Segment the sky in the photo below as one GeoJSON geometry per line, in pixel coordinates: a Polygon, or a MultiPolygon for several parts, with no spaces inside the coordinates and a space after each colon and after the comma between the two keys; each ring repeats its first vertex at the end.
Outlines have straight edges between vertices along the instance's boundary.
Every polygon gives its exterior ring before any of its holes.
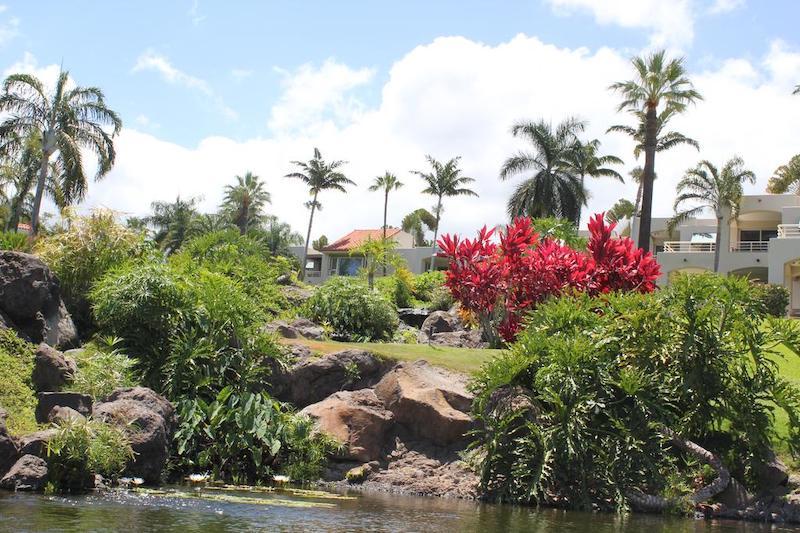
{"type": "MultiPolygon", "coordinates": [[[[522,176],[503,182],[497,178],[504,159],[526,145],[509,133],[514,121],[543,119],[556,122],[573,115],[587,121],[586,139],[599,138],[603,152],[620,156],[626,163],[618,169],[625,176],[636,164],[629,138],[605,131],[613,124],[633,124],[631,117],[616,110],[620,98],[607,89],[612,82],[631,78],[630,57],[661,48],[684,58],[690,77],[705,99],[673,121],[672,128],[700,141],[700,152],[685,146],[657,156],[654,216],[670,216],[677,180],[702,158],[720,164],[738,154],[758,177],[747,192],[762,193],[773,170],[800,151],[800,96],[790,95],[800,78],[799,0],[568,0],[239,1],[182,0],[162,1],[6,1],[0,5],[0,67],[4,75],[28,71],[51,83],[62,66],[78,85],[100,87],[123,121],[114,169],[100,182],[92,184],[80,211],[111,207],[123,216],[147,214],[151,202],[198,196],[202,211],[213,212],[221,201],[224,186],[249,170],[263,178],[273,198],[269,211],[305,234],[308,195],[300,183],[282,177],[294,170],[290,161],[310,159],[316,146],[326,159],[346,160],[345,174],[358,184],[347,193],[328,192],[319,197],[324,208],[315,219],[314,237],[324,234],[332,240],[356,228],[376,228],[382,224],[382,196],[366,190],[374,177],[390,170],[406,185],[390,197],[389,224],[398,225],[405,213],[434,204],[410,170],[426,170],[425,154],[444,160],[460,155],[464,175],[473,177],[479,197],[446,199],[441,230],[473,234],[480,226],[506,223],[505,201],[522,176]]],[[[619,198],[634,199],[636,184],[591,179],[588,213],[605,211],[619,198]]]]}

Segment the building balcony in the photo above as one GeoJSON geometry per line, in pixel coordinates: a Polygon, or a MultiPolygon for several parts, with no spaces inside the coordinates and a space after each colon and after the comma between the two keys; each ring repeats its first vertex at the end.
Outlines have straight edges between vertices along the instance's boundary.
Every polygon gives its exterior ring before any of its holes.
{"type": "Polygon", "coordinates": [[[711,242],[674,241],[666,241],[664,244],[664,248],[663,253],[706,253],[715,251],[715,243],[711,242]]]}
{"type": "Polygon", "coordinates": [[[735,253],[738,252],[768,252],[769,246],[769,241],[740,241],[740,242],[731,244],[730,251],[735,253]]]}
{"type": "Polygon", "coordinates": [[[779,224],[778,227],[778,238],[800,238],[800,224],[779,224]]]}

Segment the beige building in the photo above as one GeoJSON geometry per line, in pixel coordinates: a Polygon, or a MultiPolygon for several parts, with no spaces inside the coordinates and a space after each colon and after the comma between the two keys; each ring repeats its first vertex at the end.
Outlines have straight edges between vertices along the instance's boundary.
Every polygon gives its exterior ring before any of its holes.
{"type": "MultiPolygon", "coordinates": [[[[800,315],[800,195],[767,195],[747,195],[742,198],[738,217],[725,216],[721,223],[719,273],[747,276],[758,281],[784,285],[791,291],[790,314],[800,315]]],[[[662,274],[658,284],[667,284],[671,276],[678,272],[694,272],[713,271],[717,225],[716,219],[691,219],[676,227],[672,232],[668,231],[668,218],[654,218],[652,222],[651,246],[662,269],[662,274]]],[[[638,219],[633,221],[632,234],[635,242],[638,234],[638,219]]]]}

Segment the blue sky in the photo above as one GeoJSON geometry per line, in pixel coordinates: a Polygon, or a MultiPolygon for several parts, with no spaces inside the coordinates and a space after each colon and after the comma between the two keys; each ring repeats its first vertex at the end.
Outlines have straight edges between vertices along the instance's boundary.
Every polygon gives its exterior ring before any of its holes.
{"type": "MultiPolygon", "coordinates": [[[[399,147],[390,151],[415,155],[390,161],[407,169],[420,165],[424,152],[439,150],[437,157],[464,155],[465,169],[476,175],[482,185],[481,224],[502,220],[502,202],[510,184],[497,184],[496,171],[514,141],[497,133],[508,129],[510,116],[558,118],[554,109],[581,115],[597,125],[594,135],[601,135],[614,118],[612,98],[601,113],[591,106],[555,102],[560,84],[597,86],[578,95],[580,100],[608,99],[602,65],[624,76],[624,59],[658,45],[687,56],[687,67],[715,90],[725,92],[726,80],[740,83],[753,99],[784,91],[793,75],[800,84],[800,71],[786,74],[798,64],[800,4],[797,0],[629,0],[423,1],[317,1],[269,2],[155,1],[121,2],[76,1],[6,2],[0,14],[0,68],[42,72],[62,62],[79,84],[100,86],[131,134],[120,146],[121,167],[113,179],[135,191],[151,193],[120,199],[105,182],[89,202],[141,213],[155,196],[202,195],[212,209],[222,183],[241,170],[236,164],[214,166],[219,176],[171,178],[174,168],[158,179],[159,186],[174,179],[174,186],[157,191],[133,159],[160,156],[158,169],[165,169],[172,149],[178,157],[211,161],[241,159],[268,176],[281,201],[276,211],[300,228],[303,210],[286,208],[303,192],[285,185],[278,177],[289,170],[287,160],[309,156],[298,147],[325,142],[353,162],[364,186],[370,173],[382,171],[379,153],[388,144],[399,147]],[[518,85],[518,103],[505,93],[504,83],[518,85]],[[383,146],[366,146],[364,139],[385,138],[383,146]],[[500,109],[492,100],[508,98],[508,109],[500,109]],[[527,46],[531,55],[509,51],[527,46]],[[523,99],[528,83],[534,100],[523,99]],[[274,154],[268,163],[257,152],[274,154]],[[465,128],[485,129],[484,137],[465,128]],[[575,58],[574,62],[558,60],[558,55],[575,58]],[[452,104],[455,110],[438,114],[452,104]],[[400,120],[403,114],[419,120],[400,120]]],[[[631,191],[599,182],[593,191],[596,211],[631,191]]],[[[781,146],[758,163],[762,181],[790,150],[781,146]]],[[[337,230],[369,223],[369,217],[353,215],[349,221],[330,213],[327,223],[337,230]]],[[[458,203],[451,218],[454,229],[467,231],[477,224],[462,214],[458,203]]],[[[680,153],[673,163],[675,178],[698,156],[680,153]]],[[[610,139],[607,147],[630,152],[623,140],[610,139]]],[[[428,200],[407,197],[402,209],[428,200]]],[[[705,131],[712,151],[715,132],[705,131]]]]}

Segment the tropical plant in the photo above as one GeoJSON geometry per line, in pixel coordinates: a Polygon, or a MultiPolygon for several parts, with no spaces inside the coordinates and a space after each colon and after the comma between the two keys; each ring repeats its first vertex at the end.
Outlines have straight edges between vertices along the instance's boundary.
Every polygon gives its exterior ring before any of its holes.
{"type": "Polygon", "coordinates": [[[95,87],[79,87],[69,88],[69,73],[61,71],[52,94],[47,94],[43,83],[34,76],[26,74],[12,74],[5,79],[0,104],[0,111],[9,115],[0,126],[0,144],[12,142],[16,139],[34,136],[41,138],[41,159],[31,219],[31,229],[34,234],[38,233],[41,204],[47,183],[52,156],[59,171],[59,183],[68,204],[83,198],[87,189],[87,179],[84,173],[82,149],[93,153],[97,159],[96,181],[105,176],[113,166],[115,155],[113,139],[121,130],[122,123],[116,113],[107,107],[102,91],[95,87]],[[103,126],[111,126],[111,132],[106,131],[103,126]]]}
{"type": "MultiPolygon", "coordinates": [[[[374,179],[373,184],[369,186],[369,190],[373,192],[378,191],[382,191],[384,194],[384,205],[382,231],[383,229],[382,237],[384,241],[387,239],[387,225],[388,203],[389,192],[400,189],[404,184],[398,180],[396,176],[387,171],[384,175],[378,176],[374,179]]],[[[386,263],[383,266],[383,275],[386,276],[386,263]]]]}
{"type": "Polygon", "coordinates": [[[618,223],[623,220],[628,220],[626,227],[622,230],[621,235],[626,236],[630,236],[631,230],[631,224],[636,212],[636,206],[628,200],[624,198],[620,198],[605,214],[606,221],[613,223],[618,223]]]}
{"type": "Polygon", "coordinates": [[[235,176],[236,184],[225,186],[225,194],[221,209],[227,216],[239,229],[241,234],[246,234],[249,228],[257,226],[261,220],[262,212],[266,204],[271,203],[270,193],[265,189],[264,184],[259,177],[248,171],[244,176],[235,176]]]}
{"type": "Polygon", "coordinates": [[[303,244],[303,238],[301,234],[294,232],[289,224],[281,221],[274,215],[266,215],[262,217],[261,227],[253,231],[253,237],[264,243],[271,256],[279,256],[294,257],[291,252],[290,247],[303,244]]]}
{"type": "MultiPolygon", "coordinates": [[[[8,207],[8,215],[5,225],[6,231],[16,231],[19,223],[24,220],[29,220],[34,200],[31,190],[40,169],[41,155],[41,139],[31,134],[21,142],[13,136],[5,146],[3,156],[5,163],[2,168],[2,178],[5,185],[12,185],[14,190],[13,195],[4,194],[8,207]]],[[[49,173],[48,180],[47,192],[54,191],[53,176],[49,173]]]]}
{"type": "Polygon", "coordinates": [[[788,163],[780,166],[775,171],[773,177],[769,179],[767,187],[767,192],[774,194],[781,194],[789,192],[800,195],[800,154],[792,157],[788,163]]]}
{"type": "Polygon", "coordinates": [[[547,299],[564,293],[583,292],[593,295],[618,291],[652,292],[661,269],[650,253],[635,248],[632,241],[626,238],[618,239],[611,236],[615,224],[605,225],[602,214],[598,214],[589,221],[590,238],[586,252],[578,251],[550,238],[540,239],[529,218],[517,218],[500,236],[500,245],[493,243],[494,230],[481,229],[476,239],[461,239],[457,236],[444,235],[439,243],[450,262],[446,284],[454,298],[460,303],[462,308],[475,314],[489,342],[496,346],[512,341],[520,330],[524,315],[547,299]]]}
{"type": "Polygon", "coordinates": [[[458,196],[479,196],[475,192],[463,185],[476,181],[472,178],[460,175],[462,171],[458,166],[460,156],[451,159],[443,164],[427,154],[426,159],[432,168],[432,172],[411,171],[411,173],[421,177],[427,186],[422,192],[436,197],[435,217],[434,234],[432,255],[429,270],[434,271],[438,231],[440,226],[443,198],[458,196]]]}
{"type": "Polygon", "coordinates": [[[122,339],[114,337],[99,337],[91,342],[86,344],[79,350],[75,350],[72,354],[77,366],[77,371],[72,380],[67,389],[89,395],[97,401],[104,399],[116,389],[135,386],[136,382],[133,376],[134,359],[130,357],[121,349],[122,339]]]}
{"type": "Polygon", "coordinates": [[[430,302],[433,298],[437,290],[444,288],[445,278],[445,273],[441,271],[434,271],[432,272],[425,272],[414,277],[412,293],[414,298],[422,302],[430,302]]]}
{"type": "Polygon", "coordinates": [[[34,414],[37,403],[37,399],[32,387],[31,378],[34,366],[34,355],[35,349],[33,345],[23,340],[11,329],[0,329],[0,384],[0,405],[9,418],[5,421],[9,432],[16,435],[36,431],[37,425],[34,414]]]}
{"type": "Polygon", "coordinates": [[[567,296],[546,302],[530,315],[527,326],[511,349],[486,363],[473,380],[473,412],[478,421],[471,450],[472,461],[480,475],[483,492],[489,498],[508,502],[553,504],[578,508],[632,508],[649,511],[689,510],[722,492],[735,480],[755,494],[761,490],[757,473],[772,455],[770,448],[775,413],[787,413],[790,420],[789,446],[797,453],[797,410],[800,405],[800,389],[780,376],[777,361],[796,357],[800,328],[789,321],[767,318],[745,278],[708,275],[678,276],[666,289],[652,294],[605,294],[599,297],[567,296]],[[793,347],[789,356],[782,346],[793,347]]]}
{"type": "Polygon", "coordinates": [[[425,238],[425,230],[431,231],[435,231],[437,227],[437,220],[435,216],[427,210],[423,208],[419,208],[405,216],[401,223],[402,230],[412,234],[415,246],[425,246],[429,245],[425,238]]]}
{"type": "Polygon", "coordinates": [[[161,248],[168,255],[179,250],[184,243],[192,234],[193,224],[198,215],[196,207],[199,198],[190,198],[184,201],[178,196],[174,202],[155,201],[151,204],[152,214],[146,218],[148,224],[155,228],[154,240],[161,248]]]}
{"type": "Polygon", "coordinates": [[[585,250],[587,245],[587,239],[580,236],[576,225],[570,220],[549,217],[547,218],[535,218],[531,220],[533,228],[539,235],[540,239],[550,239],[570,247],[576,250],[585,250]]]}
{"type": "Polygon", "coordinates": [[[370,289],[363,281],[343,276],[337,276],[331,278],[318,288],[300,312],[317,323],[329,325],[335,335],[345,338],[352,339],[387,340],[391,338],[398,324],[398,318],[393,304],[377,292],[370,289]]]}
{"type": "Polygon", "coordinates": [[[373,239],[368,237],[364,242],[350,251],[348,255],[364,257],[364,265],[362,270],[366,276],[369,288],[373,289],[375,274],[379,266],[385,270],[388,265],[397,268],[405,264],[401,256],[394,251],[397,246],[397,242],[391,239],[373,239]]]}
{"type": "Polygon", "coordinates": [[[506,180],[518,174],[532,172],[515,190],[509,199],[507,208],[510,219],[521,216],[536,217],[554,217],[577,221],[582,205],[586,204],[586,193],[580,172],[589,173],[590,168],[598,162],[589,163],[589,159],[597,157],[589,154],[591,148],[582,148],[576,135],[584,129],[585,123],[571,117],[555,126],[543,120],[536,122],[518,122],[511,128],[512,136],[523,138],[531,143],[533,151],[521,151],[510,157],[504,162],[500,172],[500,180],[506,180]]]}
{"type": "MultiPolygon", "coordinates": [[[[599,155],[600,142],[597,138],[587,142],[578,141],[578,145],[572,154],[571,163],[573,170],[580,178],[580,189],[586,191],[585,182],[586,177],[598,178],[605,177],[614,179],[624,184],[622,176],[615,170],[607,166],[610,165],[620,165],[624,162],[619,158],[613,155],[599,155]]],[[[580,227],[581,217],[583,204],[579,204],[577,213],[574,222],[576,227],[580,227]]]]}
{"type": "Polygon", "coordinates": [[[284,177],[301,180],[308,188],[312,199],[306,204],[310,210],[309,220],[302,260],[298,276],[301,282],[305,279],[307,256],[315,210],[321,208],[318,198],[319,193],[328,190],[346,191],[345,185],[356,185],[353,181],[349,179],[339,170],[347,162],[339,160],[327,163],[323,160],[319,149],[315,148],[313,158],[307,162],[291,161],[301,171],[288,174],[284,177]]]}
{"type": "Polygon", "coordinates": [[[791,293],[789,289],[782,285],[776,284],[768,284],[752,282],[752,288],[757,299],[763,306],[765,311],[769,316],[778,317],[785,317],[787,313],[787,309],[790,303],[791,293]]]}
{"type": "Polygon", "coordinates": [[[322,235],[317,239],[312,242],[312,249],[319,251],[329,245],[329,241],[326,235],[322,235]]]}
{"type": "Polygon", "coordinates": [[[743,191],[742,185],[746,181],[755,183],[755,173],[745,169],[743,160],[739,157],[734,157],[728,161],[719,169],[707,160],[702,160],[694,169],[689,169],[677,185],[677,195],[674,205],[676,213],[667,226],[672,228],[689,218],[693,217],[707,209],[713,211],[717,222],[714,261],[714,272],[719,270],[722,225],[726,215],[736,218],[743,191]],[[691,203],[692,207],[679,211],[679,207],[685,203],[691,203]]]}
{"type": "MultiPolygon", "coordinates": [[[[649,252],[650,245],[653,190],[653,183],[655,176],[655,155],[659,147],[659,133],[671,117],[684,111],[688,105],[702,99],[700,93],[694,89],[691,82],[686,75],[682,58],[668,59],[665,51],[661,50],[644,57],[635,57],[631,60],[636,76],[630,80],[612,84],[609,88],[623,96],[618,111],[626,110],[635,116],[639,126],[630,132],[638,144],[642,144],[645,154],[645,161],[642,179],[642,212],[639,226],[638,247],[649,252]]],[[[685,138],[669,140],[669,134],[661,134],[662,150],[676,143],[686,142],[685,138]]]]}
{"type": "Polygon", "coordinates": [[[240,229],[236,225],[232,223],[229,217],[224,214],[218,213],[210,214],[196,214],[190,217],[189,227],[186,233],[186,237],[190,238],[226,230],[234,227],[240,229]]]}
{"type": "Polygon", "coordinates": [[[25,252],[29,252],[31,248],[31,243],[27,235],[20,233],[9,231],[0,232],[0,250],[9,250],[25,252]]]}

